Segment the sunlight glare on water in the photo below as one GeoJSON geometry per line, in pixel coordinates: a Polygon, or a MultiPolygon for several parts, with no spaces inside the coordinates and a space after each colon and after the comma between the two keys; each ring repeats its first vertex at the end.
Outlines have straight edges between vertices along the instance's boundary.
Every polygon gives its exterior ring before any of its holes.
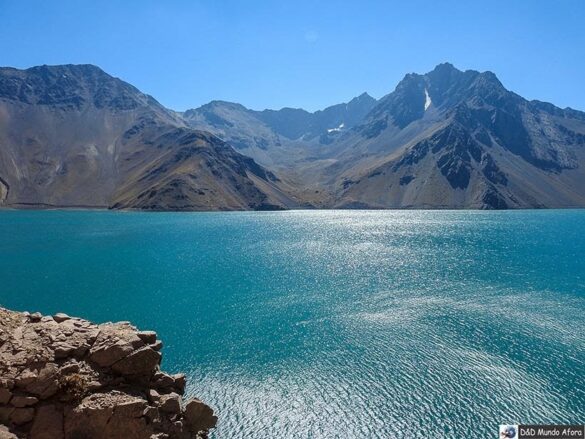
{"type": "Polygon", "coordinates": [[[585,211],[562,211],[308,211],[240,213],[0,212],[0,303],[6,307],[48,313],[60,311],[98,321],[130,320],[141,328],[156,330],[165,344],[163,368],[188,374],[188,392],[213,406],[220,418],[214,438],[418,438],[495,437],[499,423],[581,423],[585,412],[585,257],[585,211]]]}

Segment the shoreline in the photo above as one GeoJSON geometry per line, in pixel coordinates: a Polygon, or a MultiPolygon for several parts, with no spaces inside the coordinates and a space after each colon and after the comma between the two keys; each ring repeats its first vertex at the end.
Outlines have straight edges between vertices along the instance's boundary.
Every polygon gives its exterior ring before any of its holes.
{"type": "Polygon", "coordinates": [[[460,212],[464,211],[475,212],[495,212],[518,211],[543,211],[566,210],[584,210],[585,206],[546,207],[493,209],[469,208],[439,207],[400,207],[378,208],[374,207],[366,208],[305,208],[275,209],[271,210],[263,209],[258,210],[252,209],[216,210],[184,210],[126,209],[116,209],[103,206],[87,206],[79,205],[67,206],[44,204],[31,204],[24,207],[18,207],[14,205],[0,205],[0,212],[5,211],[30,211],[34,212],[61,211],[65,212],[70,211],[105,212],[136,213],[247,213],[303,212],[322,211],[374,212],[381,211],[429,211],[442,212],[453,211],[460,212]]]}

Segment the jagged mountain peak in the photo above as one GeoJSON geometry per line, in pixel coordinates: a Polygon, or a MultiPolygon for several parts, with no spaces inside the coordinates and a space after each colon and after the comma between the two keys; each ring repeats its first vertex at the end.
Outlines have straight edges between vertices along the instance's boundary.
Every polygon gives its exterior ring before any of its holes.
{"type": "Polygon", "coordinates": [[[411,87],[419,87],[422,85],[439,89],[443,88],[447,88],[451,85],[460,81],[463,76],[472,77],[480,73],[472,70],[464,71],[457,69],[453,64],[446,62],[443,63],[439,64],[430,71],[426,73],[419,73],[415,72],[407,73],[397,85],[395,90],[402,90],[411,87]]]}
{"type": "Polygon", "coordinates": [[[246,107],[238,103],[222,100],[213,100],[208,103],[203,105],[202,107],[209,106],[219,106],[234,107],[241,108],[245,109],[246,107]]]}
{"type": "Polygon", "coordinates": [[[71,64],[49,65],[45,64],[38,66],[34,66],[25,70],[29,71],[33,71],[37,70],[46,71],[61,72],[66,71],[84,73],[82,74],[94,73],[110,77],[114,77],[107,73],[102,69],[100,67],[93,64],[85,63],[87,64],[71,64]]]}
{"type": "Polygon", "coordinates": [[[133,86],[118,78],[111,76],[98,67],[90,64],[69,64],[65,65],[45,65],[28,68],[23,70],[11,68],[0,68],[0,98],[30,104],[48,105],[65,110],[76,110],[90,106],[98,108],[108,108],[121,111],[151,106],[156,107],[158,111],[168,111],[153,98],[141,92],[133,86]]]}
{"type": "Polygon", "coordinates": [[[404,77],[396,86],[395,91],[406,90],[413,87],[417,88],[425,85],[425,80],[424,76],[416,73],[407,73],[404,77]]]}
{"type": "Polygon", "coordinates": [[[34,66],[24,69],[19,69],[11,67],[0,67],[0,71],[4,74],[10,74],[23,76],[30,75],[35,75],[47,77],[47,78],[54,77],[65,74],[88,77],[93,75],[96,76],[100,76],[115,79],[99,67],[92,64],[70,64],[52,65],[42,64],[44,65],[34,66]]]}
{"type": "Polygon", "coordinates": [[[374,107],[372,106],[376,104],[376,99],[374,98],[366,92],[364,92],[358,96],[353,98],[348,102],[343,105],[351,106],[355,106],[364,105],[374,107]]]}
{"type": "Polygon", "coordinates": [[[350,102],[352,101],[361,100],[376,100],[367,92],[363,92],[358,96],[352,99],[350,102]]]}
{"type": "Polygon", "coordinates": [[[196,108],[189,109],[183,112],[183,115],[188,118],[194,115],[199,112],[206,112],[219,110],[242,111],[248,111],[248,109],[242,105],[238,103],[228,101],[220,100],[213,100],[196,108]]]}
{"type": "Polygon", "coordinates": [[[51,84],[66,79],[74,79],[89,84],[95,81],[108,82],[117,82],[122,83],[138,91],[135,87],[107,73],[98,66],[91,64],[77,64],[45,65],[35,66],[25,69],[19,69],[8,67],[0,67],[3,76],[12,76],[22,78],[39,78],[45,81],[43,85],[51,84]]]}
{"type": "Polygon", "coordinates": [[[435,65],[437,66],[432,70],[437,72],[444,71],[460,71],[460,70],[456,68],[453,64],[447,61],[435,65]]]}
{"type": "Polygon", "coordinates": [[[427,111],[431,107],[440,111],[448,111],[463,102],[476,98],[493,103],[500,101],[508,95],[514,95],[507,90],[491,71],[481,72],[470,70],[462,71],[449,63],[442,63],[426,74],[408,73],[397,85],[394,91],[382,98],[367,116],[362,131],[369,137],[376,137],[388,127],[392,125],[402,129],[411,123],[424,117],[427,111]]]}
{"type": "Polygon", "coordinates": [[[424,74],[424,76],[431,77],[436,79],[443,78],[449,78],[463,74],[464,72],[456,67],[452,64],[448,62],[444,62],[437,65],[430,71],[424,74]]]}

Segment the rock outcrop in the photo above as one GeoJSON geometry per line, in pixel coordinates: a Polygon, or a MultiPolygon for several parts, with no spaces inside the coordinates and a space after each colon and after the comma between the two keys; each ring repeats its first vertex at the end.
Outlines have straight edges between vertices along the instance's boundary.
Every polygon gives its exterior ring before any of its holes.
{"type": "Polygon", "coordinates": [[[186,380],[183,374],[170,375],[160,371],[162,343],[153,331],[139,331],[127,322],[97,324],[62,314],[43,316],[39,313],[20,313],[0,308],[0,438],[60,439],[93,438],[123,439],[204,438],[217,421],[211,408],[197,399],[182,401],[186,380]]]}

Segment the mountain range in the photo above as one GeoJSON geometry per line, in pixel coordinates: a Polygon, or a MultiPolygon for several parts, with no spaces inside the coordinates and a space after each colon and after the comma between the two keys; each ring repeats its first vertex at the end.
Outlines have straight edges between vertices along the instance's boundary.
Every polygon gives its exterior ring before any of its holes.
{"type": "Polygon", "coordinates": [[[291,108],[255,111],[236,103],[217,101],[183,112],[172,111],[129,84],[91,65],[40,66],[24,70],[0,67],[0,207],[86,207],[155,210],[227,210],[309,208],[467,208],[487,209],[585,207],[585,113],[568,108],[562,109],[545,102],[527,100],[505,88],[492,72],[461,71],[446,62],[425,75],[407,74],[394,91],[378,100],[365,93],[349,101],[314,112],[291,108]]]}

